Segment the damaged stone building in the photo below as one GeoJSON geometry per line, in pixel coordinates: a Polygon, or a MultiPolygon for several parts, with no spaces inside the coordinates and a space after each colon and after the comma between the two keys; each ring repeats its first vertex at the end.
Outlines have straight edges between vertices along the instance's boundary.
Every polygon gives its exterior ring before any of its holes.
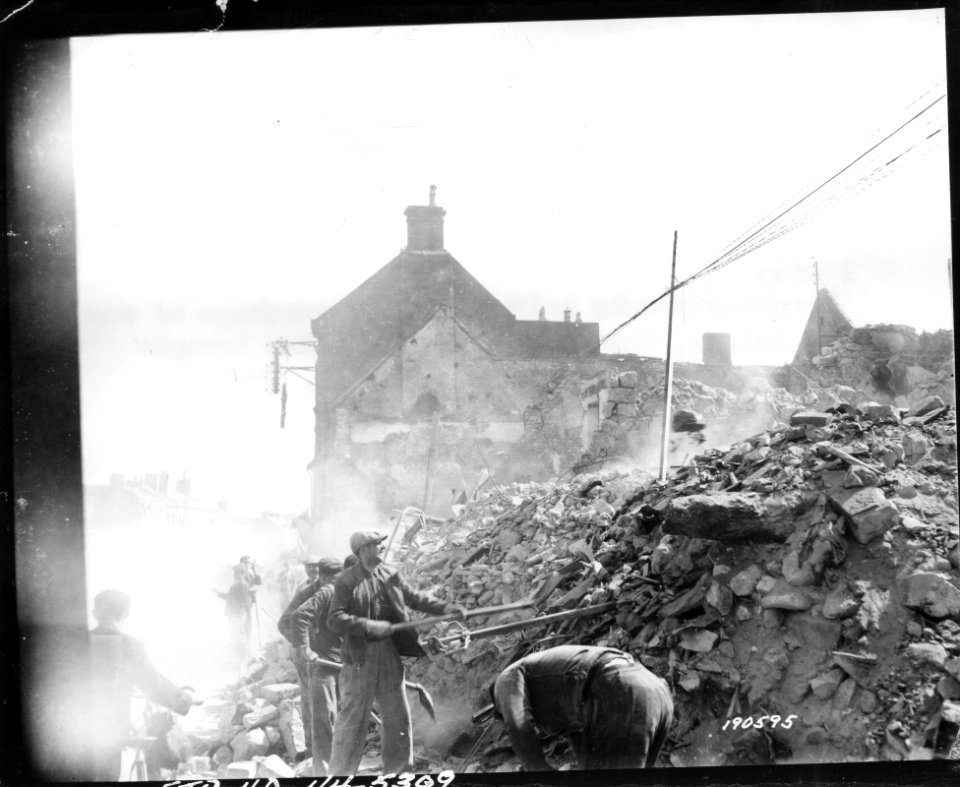
{"type": "MultiPolygon", "coordinates": [[[[310,465],[312,481],[312,518],[316,520],[356,499],[372,500],[382,513],[411,504],[446,517],[457,494],[474,489],[488,475],[498,483],[559,475],[583,459],[607,415],[611,373],[634,373],[620,378],[641,391],[656,384],[663,371],[662,358],[601,354],[599,325],[565,311],[563,321],[547,320],[542,308],[538,320],[519,319],[444,247],[444,208],[437,205],[433,186],[428,204],[406,207],[407,245],[398,255],[357,288],[311,322],[317,349],[315,455],[310,465]]],[[[732,367],[728,335],[709,334],[704,337],[705,364],[676,364],[676,376],[739,392],[752,376],[767,380],[776,370],[732,367]]],[[[629,411],[621,401],[621,415],[629,411]]]]}

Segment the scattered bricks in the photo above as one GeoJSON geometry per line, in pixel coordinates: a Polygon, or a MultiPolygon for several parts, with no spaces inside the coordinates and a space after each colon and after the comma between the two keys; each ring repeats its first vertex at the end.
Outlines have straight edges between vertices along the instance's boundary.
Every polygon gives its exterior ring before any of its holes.
{"type": "Polygon", "coordinates": [[[871,420],[890,419],[899,422],[900,418],[899,411],[891,405],[868,402],[861,406],[864,419],[871,420]]]}
{"type": "Polygon", "coordinates": [[[706,595],[706,603],[718,610],[724,616],[728,615],[733,605],[733,593],[729,588],[718,583],[714,582],[710,587],[706,595]]]}
{"type": "Polygon", "coordinates": [[[244,715],[243,720],[243,725],[245,729],[250,729],[263,726],[279,717],[279,709],[273,705],[267,705],[263,707],[252,711],[244,715]]]}
{"type": "Polygon", "coordinates": [[[299,754],[306,751],[305,735],[302,720],[300,698],[281,701],[280,706],[279,728],[287,755],[291,760],[299,754]]]}
{"type": "Polygon", "coordinates": [[[902,446],[904,450],[904,463],[909,466],[913,466],[919,463],[932,447],[930,442],[924,437],[920,435],[908,433],[902,439],[902,446]]]}
{"type": "Polygon", "coordinates": [[[899,509],[875,486],[858,489],[834,489],[829,494],[829,499],[846,517],[849,530],[855,539],[863,545],[900,523],[899,509]]]}
{"type": "Polygon", "coordinates": [[[784,542],[793,531],[796,522],[789,517],[770,517],[758,495],[746,493],[720,493],[711,495],[699,494],[671,499],[663,511],[664,517],[663,532],[713,540],[753,541],[760,542],[784,542]]]}
{"type": "Polygon", "coordinates": [[[267,757],[261,762],[256,772],[256,776],[261,777],[274,778],[278,779],[283,778],[294,778],[296,774],[293,768],[286,764],[279,756],[274,754],[267,757]]]}
{"type": "Polygon", "coordinates": [[[946,700],[955,700],[960,699],[960,683],[954,677],[942,677],[937,686],[937,691],[940,697],[946,700]]]}
{"type": "Polygon", "coordinates": [[[952,659],[945,664],[945,668],[949,674],[957,678],[960,678],[960,657],[952,659]]]}
{"type": "Polygon", "coordinates": [[[762,446],[748,453],[744,458],[744,463],[754,463],[758,464],[767,460],[770,456],[772,452],[772,449],[766,446],[762,446]]]}
{"type": "Polygon", "coordinates": [[[739,604],[736,609],[735,614],[736,619],[740,622],[745,622],[753,618],[753,613],[745,604],[739,604]]]}
{"type": "Polygon", "coordinates": [[[735,595],[743,597],[752,594],[757,585],[762,575],[762,571],[757,565],[752,565],[739,573],[730,580],[730,589],[735,595]]]}
{"type": "Polygon", "coordinates": [[[224,745],[218,748],[214,754],[212,760],[214,765],[217,767],[224,764],[228,764],[232,762],[234,758],[234,754],[232,749],[228,746],[224,745]]]}
{"type": "Polygon", "coordinates": [[[675,599],[662,607],[659,613],[661,617],[676,617],[701,607],[705,599],[710,578],[709,574],[705,574],[698,583],[675,599]]]}
{"type": "Polygon", "coordinates": [[[298,696],[300,692],[299,684],[294,683],[283,683],[263,686],[260,691],[260,695],[271,705],[278,705],[284,700],[298,696]]]}
{"type": "Polygon", "coordinates": [[[938,619],[960,615],[960,592],[945,576],[938,574],[921,572],[913,575],[906,582],[906,598],[904,602],[905,606],[919,610],[931,617],[938,619]]]}
{"type": "Polygon", "coordinates": [[[233,762],[227,765],[224,777],[228,779],[247,779],[256,777],[258,766],[257,762],[246,760],[248,761],[239,761],[233,762]]]}
{"type": "Polygon", "coordinates": [[[873,713],[877,708],[878,703],[876,694],[873,692],[868,690],[864,690],[860,697],[859,705],[862,712],[866,714],[873,713]]]}
{"type": "Polygon", "coordinates": [[[313,759],[311,757],[297,763],[294,768],[294,778],[308,778],[314,774],[313,767],[313,759]]]}
{"type": "Polygon", "coordinates": [[[898,463],[904,461],[905,451],[902,444],[891,444],[884,447],[880,453],[879,457],[884,466],[888,470],[893,469],[898,463]]]}
{"type": "Polygon", "coordinates": [[[777,578],[765,573],[759,579],[755,587],[760,594],[766,594],[773,590],[777,583],[777,578]]]}
{"type": "Polygon", "coordinates": [[[908,646],[906,651],[908,658],[919,663],[927,663],[941,668],[945,666],[947,658],[947,652],[943,646],[938,643],[913,643],[908,646]]]}
{"type": "Polygon", "coordinates": [[[799,411],[790,416],[790,426],[805,425],[811,425],[816,427],[820,427],[828,425],[834,420],[834,416],[829,413],[810,411],[799,411]]]}
{"type": "Polygon", "coordinates": [[[775,587],[767,594],[761,597],[760,603],[762,609],[778,609],[790,611],[804,611],[810,608],[814,603],[813,598],[802,589],[792,587],[784,581],[778,581],[775,587]]]}
{"type": "Polygon", "coordinates": [[[855,680],[849,678],[842,682],[833,697],[833,708],[839,710],[844,710],[850,707],[857,685],[855,680]]]}
{"type": "Polygon", "coordinates": [[[931,396],[924,399],[912,407],[907,413],[907,417],[919,417],[927,414],[937,409],[944,407],[944,401],[938,396],[931,396]]]}
{"type": "Polygon", "coordinates": [[[823,617],[830,620],[842,620],[851,617],[857,612],[859,605],[855,598],[842,586],[840,586],[829,593],[824,601],[822,612],[823,617]]]}
{"type": "Polygon", "coordinates": [[[880,480],[878,474],[872,470],[858,465],[853,465],[846,472],[842,484],[843,488],[852,488],[876,486],[880,480]]]}
{"type": "Polygon", "coordinates": [[[621,373],[618,377],[618,384],[620,387],[631,388],[636,388],[638,384],[638,373],[635,371],[627,371],[621,373]]]}
{"type": "Polygon", "coordinates": [[[247,760],[253,757],[266,754],[269,748],[269,743],[264,730],[260,728],[256,728],[242,732],[235,737],[229,744],[232,749],[236,760],[247,760]]]}
{"type": "Polygon", "coordinates": [[[202,774],[214,770],[210,757],[206,756],[191,756],[187,762],[189,772],[195,774],[202,774]]]}
{"type": "Polygon", "coordinates": [[[846,677],[846,673],[837,667],[828,672],[818,676],[809,682],[812,693],[821,700],[827,700],[834,696],[838,688],[846,677]]]}
{"type": "Polygon", "coordinates": [[[687,630],[682,632],[679,643],[679,647],[685,650],[701,653],[711,652],[718,639],[718,634],[707,630],[701,629],[699,630],[687,630]]]}
{"type": "Polygon", "coordinates": [[[265,730],[270,748],[272,748],[276,745],[282,742],[282,736],[278,727],[274,726],[266,726],[265,730]]]}

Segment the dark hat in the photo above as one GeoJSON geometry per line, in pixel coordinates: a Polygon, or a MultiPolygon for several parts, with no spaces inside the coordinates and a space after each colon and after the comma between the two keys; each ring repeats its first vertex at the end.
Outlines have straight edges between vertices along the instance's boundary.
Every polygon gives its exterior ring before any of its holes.
{"type": "Polygon", "coordinates": [[[325,574],[334,574],[339,573],[342,569],[342,565],[340,561],[334,558],[322,558],[317,563],[320,573],[325,574]]]}
{"type": "Polygon", "coordinates": [[[356,555],[351,553],[344,558],[343,565],[343,569],[345,570],[357,563],[358,559],[356,555]]]}
{"type": "Polygon", "coordinates": [[[350,538],[349,544],[352,552],[356,555],[360,548],[369,544],[377,544],[387,539],[387,535],[381,534],[375,531],[361,531],[353,534],[350,538]]]}

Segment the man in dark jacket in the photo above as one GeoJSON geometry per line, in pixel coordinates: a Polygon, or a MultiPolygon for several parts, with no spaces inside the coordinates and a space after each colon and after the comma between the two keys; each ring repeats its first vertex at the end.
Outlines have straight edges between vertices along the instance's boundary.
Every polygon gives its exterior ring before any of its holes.
{"type": "MultiPolygon", "coordinates": [[[[278,630],[288,642],[294,645],[294,616],[298,608],[309,599],[325,585],[332,583],[341,568],[340,562],[333,558],[323,558],[310,556],[312,570],[310,574],[313,578],[300,586],[278,620],[278,630]]],[[[310,705],[309,669],[298,647],[293,647],[292,659],[297,670],[301,693],[301,714],[306,742],[310,745],[313,739],[312,716],[310,705]]]]}
{"type": "Polygon", "coordinates": [[[129,614],[130,598],[120,590],[106,590],[95,596],[93,614],[99,624],[89,634],[93,703],[90,720],[94,742],[94,781],[117,782],[120,778],[120,765],[123,742],[131,733],[130,706],[133,688],[137,688],[150,700],[181,714],[187,714],[192,704],[191,694],[175,685],[156,670],[147,657],[143,643],[120,631],[120,625],[129,614]]]}
{"type": "Polygon", "coordinates": [[[656,762],[673,717],[673,703],[666,683],[637,662],[632,655],[615,649],[591,646],[566,645],[531,654],[509,666],[496,679],[492,691],[496,712],[503,718],[513,747],[526,771],[552,770],[542,751],[537,729],[546,735],[563,735],[571,743],[579,768],[586,770],[652,767],[656,762]]]}
{"type": "Polygon", "coordinates": [[[339,669],[320,663],[320,659],[340,664],[340,635],[330,630],[327,621],[333,594],[333,582],[341,567],[337,560],[325,559],[319,562],[321,587],[295,610],[292,617],[291,641],[299,664],[304,664],[307,681],[307,692],[302,697],[301,705],[310,716],[311,737],[308,741],[311,748],[314,776],[325,776],[330,761],[334,727],[337,717],[337,681],[339,669]]]}
{"type": "Polygon", "coordinates": [[[339,575],[335,583],[328,623],[330,629],[342,635],[341,649],[344,665],[340,677],[341,711],[336,723],[329,771],[331,775],[351,775],[356,773],[362,755],[367,725],[374,700],[378,704],[382,721],[383,772],[388,773],[409,772],[414,768],[410,711],[404,688],[404,667],[400,656],[426,656],[414,632],[391,633],[391,625],[409,620],[407,608],[434,614],[462,612],[461,608],[416,592],[395,571],[382,565],[383,543],[387,536],[371,531],[353,533],[349,545],[359,562],[339,575]]]}

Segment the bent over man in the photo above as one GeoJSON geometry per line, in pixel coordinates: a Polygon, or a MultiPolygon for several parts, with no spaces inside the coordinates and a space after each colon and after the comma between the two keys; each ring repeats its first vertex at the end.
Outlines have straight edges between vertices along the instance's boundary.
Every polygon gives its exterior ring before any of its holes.
{"type": "Polygon", "coordinates": [[[495,681],[492,691],[496,711],[504,720],[512,745],[526,771],[552,770],[543,753],[536,728],[548,735],[561,735],[567,738],[575,753],[578,768],[585,770],[651,767],[655,764],[673,717],[673,703],[666,683],[644,667],[629,654],[615,649],[590,646],[564,645],[528,655],[506,668],[495,681]]]}
{"type": "Polygon", "coordinates": [[[362,755],[368,721],[374,701],[378,704],[382,720],[383,772],[407,773],[413,769],[413,755],[410,711],[404,688],[405,676],[401,656],[426,656],[415,633],[409,630],[391,634],[391,624],[408,621],[407,608],[434,614],[462,612],[461,608],[416,592],[393,570],[382,565],[383,542],[388,536],[368,531],[354,533],[350,539],[350,549],[358,558],[358,563],[342,572],[335,582],[333,599],[328,619],[329,628],[342,634],[341,651],[344,665],[340,677],[341,711],[336,723],[329,771],[331,775],[351,775],[356,773],[362,755]]]}

